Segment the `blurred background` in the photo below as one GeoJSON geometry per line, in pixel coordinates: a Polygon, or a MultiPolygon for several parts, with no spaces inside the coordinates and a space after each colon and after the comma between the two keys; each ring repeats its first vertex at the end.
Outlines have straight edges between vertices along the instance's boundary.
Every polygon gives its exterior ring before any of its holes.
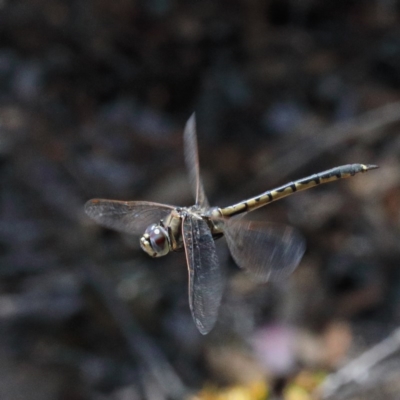
{"type": "Polygon", "coordinates": [[[400,391],[400,359],[398,326],[400,321],[400,135],[400,2],[393,0],[344,1],[286,0],[1,0],[0,13],[0,399],[12,400],[261,399],[398,399],[400,391]],[[296,271],[283,282],[256,284],[233,263],[223,239],[216,244],[227,281],[217,326],[207,337],[198,333],[190,315],[187,294],[187,270],[182,252],[153,260],[140,250],[138,238],[101,228],[83,214],[84,203],[92,197],[152,201],[187,206],[193,203],[184,165],[182,142],[183,126],[193,111],[197,113],[201,171],[211,204],[224,207],[300,177],[346,163],[377,163],[381,169],[297,194],[251,214],[248,218],[290,224],[305,235],[308,250],[296,271]]]}

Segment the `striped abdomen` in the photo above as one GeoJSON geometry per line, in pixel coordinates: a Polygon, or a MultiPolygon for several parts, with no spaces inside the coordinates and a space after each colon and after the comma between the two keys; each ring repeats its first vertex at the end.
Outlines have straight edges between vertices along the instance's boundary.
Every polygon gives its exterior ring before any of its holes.
{"type": "Polygon", "coordinates": [[[252,211],[274,201],[290,195],[295,192],[305,190],[318,185],[334,181],[340,179],[348,178],[358,173],[362,173],[372,169],[379,168],[374,165],[352,164],[336,167],[323,172],[312,175],[286,184],[280,187],[265,192],[257,196],[228,207],[221,209],[220,212],[223,216],[233,216],[242,213],[252,211]]]}

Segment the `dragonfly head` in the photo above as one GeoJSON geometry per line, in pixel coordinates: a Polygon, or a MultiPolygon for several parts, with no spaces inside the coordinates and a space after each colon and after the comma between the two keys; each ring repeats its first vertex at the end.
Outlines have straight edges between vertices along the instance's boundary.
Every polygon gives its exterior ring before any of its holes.
{"type": "Polygon", "coordinates": [[[152,257],[160,257],[166,255],[170,250],[169,236],[167,230],[162,226],[158,224],[153,224],[148,227],[143,235],[140,240],[140,244],[142,249],[148,254],[152,257]]]}

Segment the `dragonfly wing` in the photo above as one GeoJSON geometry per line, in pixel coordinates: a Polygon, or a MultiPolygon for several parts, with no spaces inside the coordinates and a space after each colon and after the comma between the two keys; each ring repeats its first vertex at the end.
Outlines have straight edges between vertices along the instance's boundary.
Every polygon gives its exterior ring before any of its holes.
{"type": "Polygon", "coordinates": [[[255,276],[257,280],[264,282],[271,280],[278,280],[288,276],[298,265],[305,251],[305,241],[301,234],[297,231],[289,226],[238,219],[230,219],[225,222],[224,232],[227,242],[229,248],[233,258],[240,267],[248,271],[255,276]]]}
{"type": "Polygon", "coordinates": [[[139,201],[123,201],[99,199],[91,199],[85,205],[85,210],[86,214],[98,223],[108,228],[114,229],[125,233],[141,235],[150,224],[159,222],[163,218],[167,216],[175,207],[158,203],[139,201]]]}
{"type": "Polygon", "coordinates": [[[187,122],[184,131],[184,149],[185,161],[189,176],[190,181],[194,195],[196,200],[196,204],[202,207],[207,208],[209,207],[209,203],[205,194],[205,193],[200,175],[199,166],[198,148],[197,143],[195,114],[193,113],[187,122]]]}
{"type": "Polygon", "coordinates": [[[223,279],[216,251],[215,243],[207,223],[203,220],[194,218],[189,215],[183,219],[182,226],[183,237],[189,275],[189,301],[190,307],[194,321],[200,332],[204,335],[208,333],[213,327],[217,319],[219,307],[223,291],[223,279]]]}

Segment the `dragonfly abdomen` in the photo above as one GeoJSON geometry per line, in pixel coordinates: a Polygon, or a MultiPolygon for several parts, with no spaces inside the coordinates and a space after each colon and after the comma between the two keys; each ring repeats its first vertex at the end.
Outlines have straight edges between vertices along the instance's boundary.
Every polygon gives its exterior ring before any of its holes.
{"type": "Polygon", "coordinates": [[[358,173],[362,173],[378,167],[374,165],[352,164],[342,166],[337,167],[294,181],[290,182],[282,186],[265,192],[257,196],[220,210],[222,216],[233,216],[254,210],[272,202],[278,200],[294,193],[294,192],[308,189],[318,185],[334,181],[340,179],[348,178],[358,173]]]}

